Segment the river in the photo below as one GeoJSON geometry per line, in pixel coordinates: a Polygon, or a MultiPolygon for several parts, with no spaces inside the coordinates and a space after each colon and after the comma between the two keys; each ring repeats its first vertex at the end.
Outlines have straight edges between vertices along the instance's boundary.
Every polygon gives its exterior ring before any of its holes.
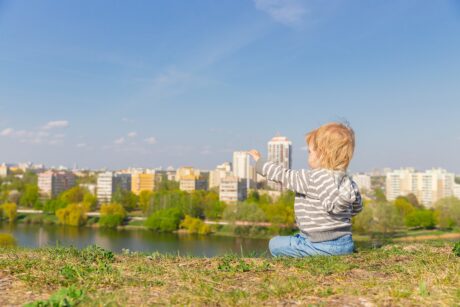
{"type": "Polygon", "coordinates": [[[125,249],[149,253],[155,252],[206,257],[217,256],[233,252],[246,255],[255,253],[259,255],[268,253],[268,239],[257,239],[221,236],[212,236],[165,233],[158,233],[144,229],[128,229],[124,230],[102,229],[87,227],[77,227],[49,225],[12,224],[0,222],[0,233],[11,233],[15,238],[19,246],[32,248],[61,245],[82,248],[94,244],[118,253],[125,249]]]}

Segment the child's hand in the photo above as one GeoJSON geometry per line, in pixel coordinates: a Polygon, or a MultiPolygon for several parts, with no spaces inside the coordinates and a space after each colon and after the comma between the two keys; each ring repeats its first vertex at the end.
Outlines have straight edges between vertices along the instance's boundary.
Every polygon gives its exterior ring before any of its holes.
{"type": "Polygon", "coordinates": [[[261,156],[260,152],[254,149],[249,151],[248,150],[248,154],[252,156],[253,159],[257,162],[261,156]]]}

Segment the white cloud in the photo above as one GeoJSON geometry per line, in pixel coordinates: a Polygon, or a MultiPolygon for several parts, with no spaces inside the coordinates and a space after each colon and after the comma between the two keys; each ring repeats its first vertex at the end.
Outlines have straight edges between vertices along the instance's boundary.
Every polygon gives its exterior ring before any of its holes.
{"type": "Polygon", "coordinates": [[[298,0],[253,0],[256,8],[257,9],[268,14],[273,20],[279,23],[289,26],[295,26],[301,24],[304,16],[308,12],[304,6],[304,1],[298,0]]]}
{"type": "Polygon", "coordinates": [[[80,143],[76,144],[76,147],[79,148],[83,148],[87,147],[87,144],[85,143],[80,143]]]}
{"type": "Polygon", "coordinates": [[[14,133],[14,129],[10,128],[5,128],[7,129],[2,130],[0,134],[2,136],[9,136],[13,134],[14,133]]]}
{"type": "Polygon", "coordinates": [[[148,137],[150,138],[146,138],[144,141],[149,144],[156,144],[156,142],[157,142],[155,137],[148,137]]]}
{"type": "Polygon", "coordinates": [[[133,138],[131,137],[136,137],[137,136],[137,132],[129,132],[127,135],[127,136],[133,138]]]}
{"type": "Polygon", "coordinates": [[[51,121],[47,123],[47,124],[42,127],[42,129],[47,130],[53,129],[56,128],[64,128],[69,126],[69,122],[66,120],[59,120],[57,121],[51,121]]]}
{"type": "Polygon", "coordinates": [[[126,138],[122,137],[117,139],[113,142],[115,143],[113,144],[120,145],[125,143],[125,139],[126,138]]]}

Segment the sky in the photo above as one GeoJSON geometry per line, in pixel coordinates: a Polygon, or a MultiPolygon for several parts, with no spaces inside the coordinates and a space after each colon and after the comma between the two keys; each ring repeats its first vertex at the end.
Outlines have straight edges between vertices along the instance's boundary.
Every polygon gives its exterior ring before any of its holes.
{"type": "Polygon", "coordinates": [[[421,170],[439,166],[460,175],[460,1],[276,0],[161,0],[115,1],[109,0],[50,1],[0,0],[0,162],[10,163],[28,161],[53,166],[61,165],[100,168],[192,166],[208,170],[223,162],[232,160],[232,151],[258,149],[266,156],[268,141],[278,133],[289,138],[293,145],[293,168],[306,168],[307,154],[304,138],[307,132],[330,121],[348,121],[356,132],[356,148],[350,171],[367,171],[377,168],[414,167],[421,170]]]}

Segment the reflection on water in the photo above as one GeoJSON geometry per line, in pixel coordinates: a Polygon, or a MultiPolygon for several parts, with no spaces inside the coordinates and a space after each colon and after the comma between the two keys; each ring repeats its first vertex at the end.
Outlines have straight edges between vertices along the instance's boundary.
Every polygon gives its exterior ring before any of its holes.
{"type": "Polygon", "coordinates": [[[267,254],[268,239],[255,239],[213,236],[182,235],[167,233],[157,233],[147,230],[140,229],[134,230],[95,229],[87,227],[71,227],[51,225],[38,225],[16,224],[0,223],[0,232],[9,232],[16,238],[18,245],[26,247],[37,247],[61,245],[82,248],[92,244],[96,244],[110,250],[116,252],[120,252],[124,249],[128,249],[132,251],[170,253],[183,255],[204,256],[208,257],[226,254],[230,252],[247,254],[251,253],[262,254],[267,254]]]}

